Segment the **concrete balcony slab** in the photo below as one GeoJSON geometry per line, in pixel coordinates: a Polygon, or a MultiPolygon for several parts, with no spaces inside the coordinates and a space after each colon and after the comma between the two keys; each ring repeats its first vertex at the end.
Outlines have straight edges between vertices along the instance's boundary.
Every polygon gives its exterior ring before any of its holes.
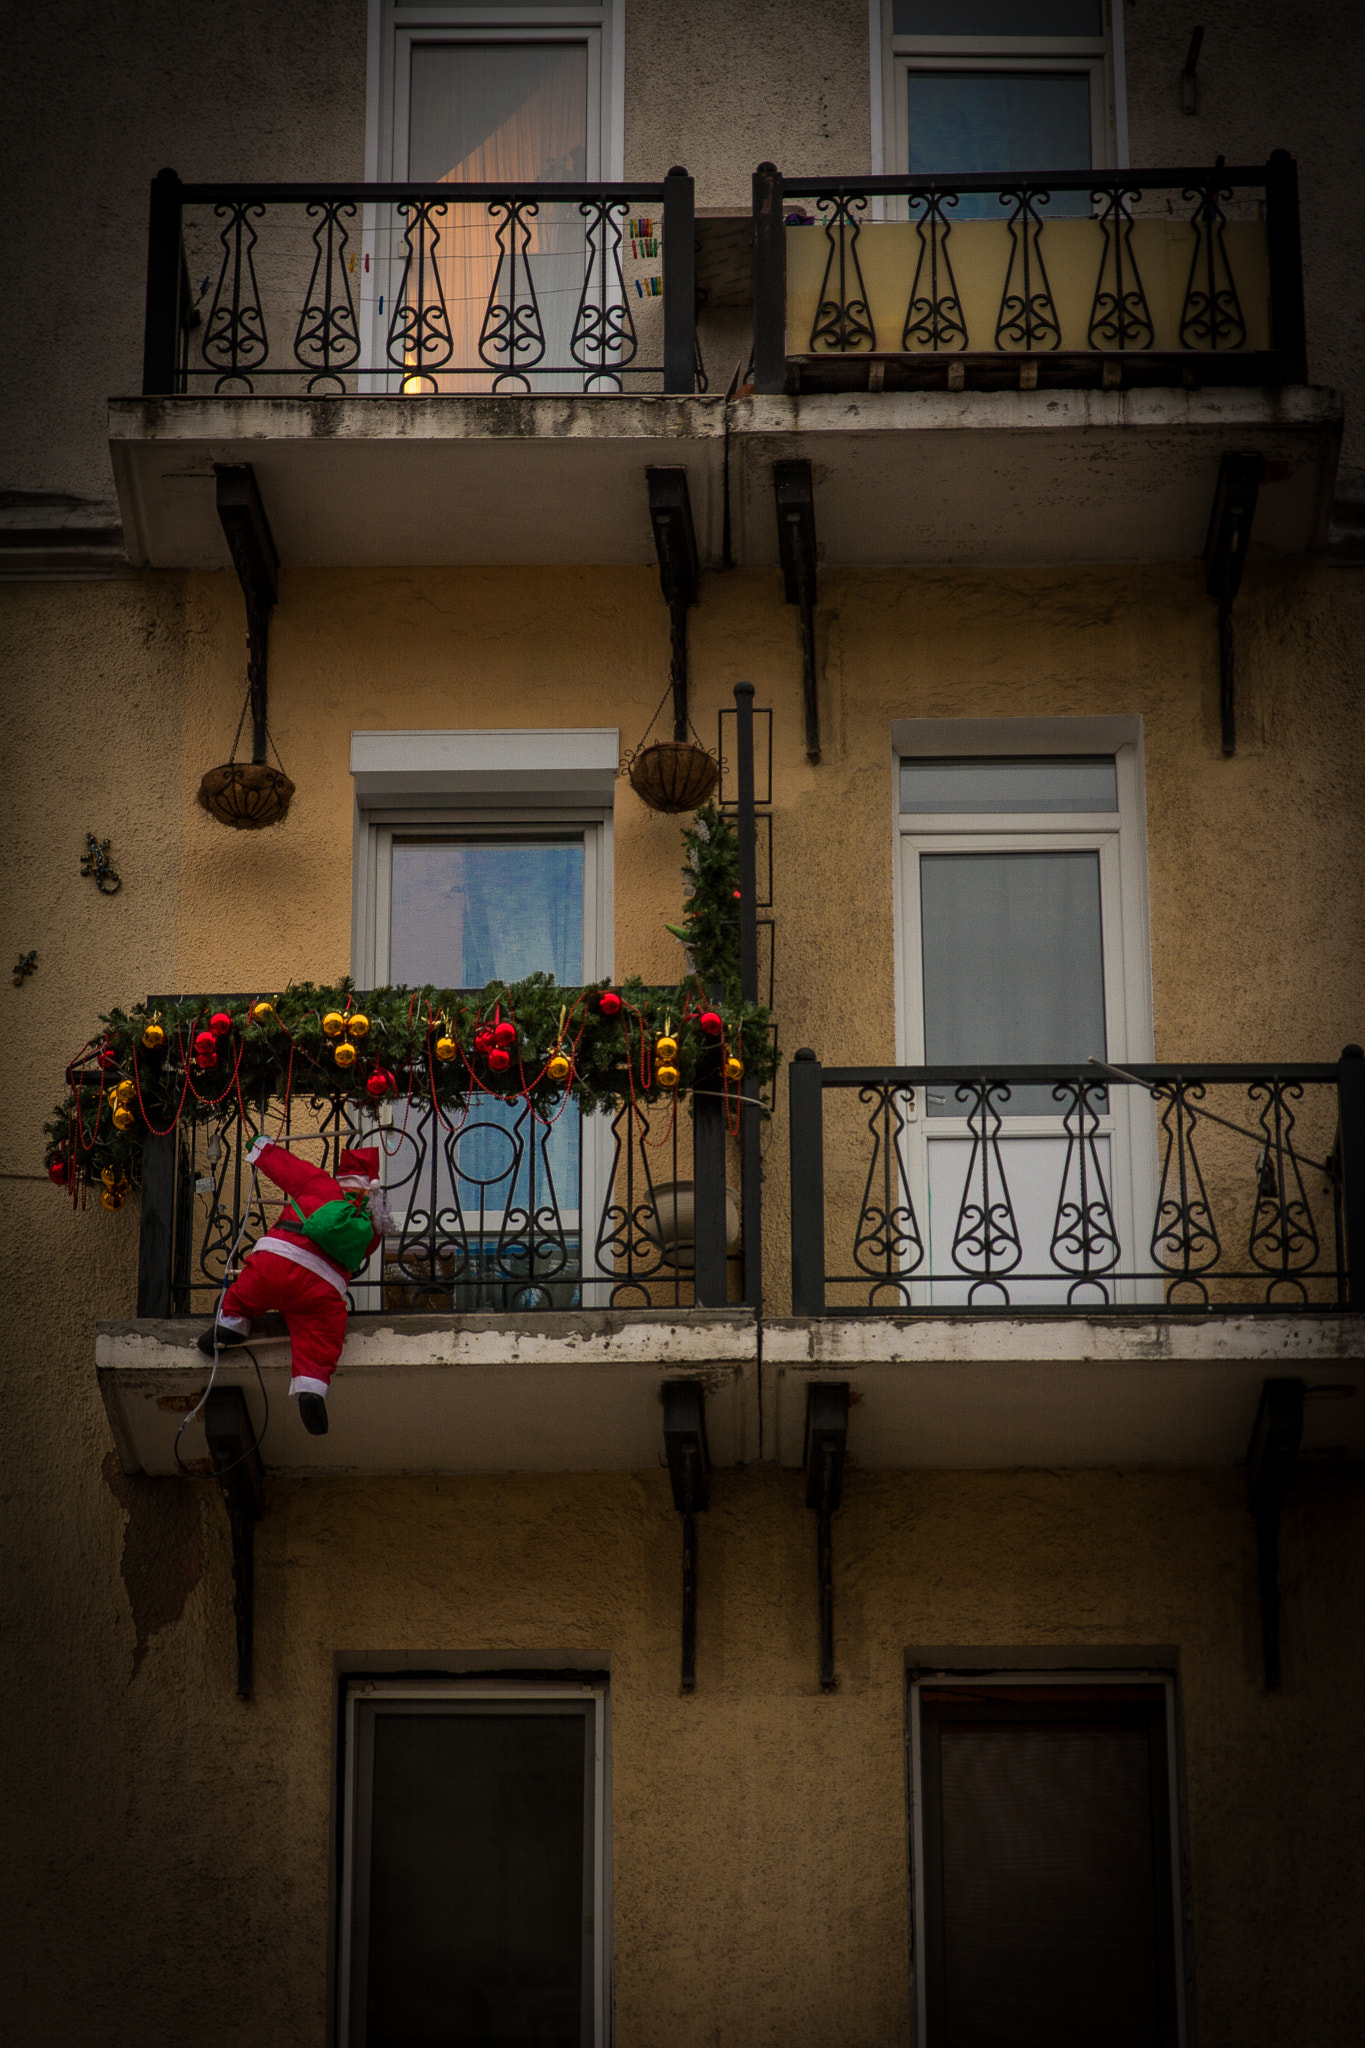
{"type": "Polygon", "coordinates": [[[1265,1379],[1302,1378],[1308,1387],[1302,1455],[1365,1460],[1365,1317],[1307,1314],[1214,1315],[1080,1318],[961,1316],[940,1319],[838,1318],[768,1321],[763,1332],[764,1453],[786,1467],[802,1464],[807,1384],[813,1380],[848,1381],[852,1395],[847,1456],[863,1468],[977,1468],[1229,1465],[1245,1457],[1265,1379]]]}
{"type": "Polygon", "coordinates": [[[1329,391],[1299,387],[1251,388],[834,393],[741,398],[730,407],[732,525],[737,560],[776,565],[778,558],[772,463],[801,457],[811,461],[820,563],[837,566],[1000,566],[1198,558],[1204,547],[1222,454],[1259,453],[1267,464],[1252,534],[1252,559],[1297,557],[1326,540],[1342,417],[1341,401],[1329,391]]]}
{"type": "Polygon", "coordinates": [[[719,563],[724,545],[724,397],[427,395],[308,398],[236,396],[114,399],[110,405],[110,447],[129,561],[134,566],[220,569],[231,565],[215,506],[214,465],[249,463],[254,469],[282,564],[289,566],[655,564],[644,471],[653,464],[685,468],[701,561],[719,563]]]}
{"type": "MultiPolygon", "coordinates": [[[[307,1435],[288,1396],[290,1351],[282,1332],[252,1340],[270,1409],[260,1452],[267,1472],[298,1475],[644,1470],[664,1462],[661,1383],[679,1375],[704,1382],[710,1458],[718,1466],[743,1464],[759,1457],[756,1322],[749,1311],[656,1310],[469,1316],[353,1316],[329,1405],[330,1430],[324,1438],[307,1435]]],[[[95,1343],[98,1380],[121,1463],[127,1472],[174,1474],[176,1431],[207,1385],[209,1365],[195,1347],[199,1321],[101,1322],[95,1343]]],[[[256,1371],[242,1350],[221,1353],[217,1384],[241,1387],[258,1434],[267,1420],[256,1371]]],[[[186,1430],[179,1453],[192,1470],[209,1470],[204,1434],[197,1418],[186,1430]]]]}

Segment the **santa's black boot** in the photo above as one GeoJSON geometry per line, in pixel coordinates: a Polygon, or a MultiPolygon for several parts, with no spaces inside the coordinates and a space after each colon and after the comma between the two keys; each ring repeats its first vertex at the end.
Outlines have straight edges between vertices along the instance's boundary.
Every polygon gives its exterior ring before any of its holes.
{"type": "Polygon", "coordinates": [[[298,1396],[299,1414],[305,1428],[311,1434],[320,1436],[328,1432],[327,1402],[324,1397],[315,1393],[305,1392],[298,1396]]]}
{"type": "Polygon", "coordinates": [[[201,1333],[197,1340],[197,1348],[208,1357],[213,1357],[216,1348],[221,1351],[244,1344],[247,1340],[247,1333],[234,1330],[219,1324],[216,1330],[216,1339],[214,1326],[201,1333]]]}

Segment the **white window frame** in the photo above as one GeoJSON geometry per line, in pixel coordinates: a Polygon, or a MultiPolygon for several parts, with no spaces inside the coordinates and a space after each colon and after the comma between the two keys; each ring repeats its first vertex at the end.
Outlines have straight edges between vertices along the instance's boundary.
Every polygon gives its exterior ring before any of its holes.
{"type": "MultiPolygon", "coordinates": [[[[893,34],[893,0],[869,0],[869,32],[871,63],[871,167],[873,174],[908,174],[909,165],[905,77],[910,70],[1007,70],[1072,71],[1088,75],[1090,84],[1092,167],[1098,170],[1128,165],[1128,137],[1122,6],[1118,0],[1103,0],[1105,33],[1099,38],[951,36],[902,36],[893,34]]],[[[1080,168],[1051,163],[1028,167],[1041,171],[1080,168]]]]}
{"type": "Polygon", "coordinates": [[[407,178],[407,111],[411,48],[414,43],[557,41],[582,43],[587,47],[589,101],[587,178],[620,181],[623,177],[624,99],[624,0],[570,6],[502,6],[404,5],[401,0],[369,0],[368,69],[365,175],[367,182],[404,182],[407,178]]]}
{"type": "MultiPolygon", "coordinates": [[[[1099,856],[1107,1062],[1120,1065],[1153,1061],[1153,1017],[1141,718],[909,719],[892,722],[893,886],[897,1064],[926,1065],[923,1010],[920,896],[910,877],[925,852],[1094,850],[1099,856]],[[1118,809],[1114,812],[902,813],[900,806],[900,766],[903,758],[1052,758],[1068,756],[1111,756],[1115,759],[1118,809]]],[[[1110,1144],[1110,1193],[1125,1266],[1143,1265],[1158,1186],[1156,1129],[1149,1105],[1122,1087],[1110,1091],[1109,1106],[1095,1133],[1110,1144]]],[[[957,1118],[930,1119],[918,1098],[906,1113],[913,1197],[928,1241],[928,1143],[960,1136],[957,1118]]],[[[1057,1118],[1009,1116],[1000,1136],[1011,1139],[1055,1135],[1057,1118]]],[[[1157,1282],[1123,1286],[1119,1299],[1160,1300],[1157,1282]]],[[[935,1281],[955,1287],[953,1276],[939,1273],[916,1283],[925,1290],[935,1281]]]]}
{"type": "Polygon", "coordinates": [[[610,2033],[611,1879],[610,1690],[605,1682],[560,1683],[516,1680],[448,1679],[424,1681],[355,1678],[348,1682],[344,1718],[344,1771],[342,1775],[340,1929],[338,1947],[337,2048],[351,2048],[352,1933],[354,1906],[358,1748],[356,1725],[356,1704],[365,1699],[542,1702],[591,1700],[594,1706],[593,1867],[592,2019],[590,2032],[593,2048],[607,2048],[610,2033]]]}
{"type": "Polygon", "coordinates": [[[1078,1664],[1054,1669],[945,1671],[918,1670],[909,1680],[908,1701],[910,1785],[910,1841],[916,2040],[922,2043],[928,2039],[927,2009],[925,1896],[924,1791],[919,1694],[922,1689],[1024,1687],[1161,1685],[1165,1693],[1165,1709],[1175,1995],[1179,2048],[1186,2048],[1188,2024],[1184,1946],[1184,1896],[1177,1705],[1175,1676],[1170,1670],[1093,1668],[1078,1664]]]}
{"type": "MultiPolygon", "coordinates": [[[[355,779],[351,975],[360,988],[387,985],[389,975],[393,838],[509,838],[583,836],[583,985],[614,977],[614,791],[620,752],[617,728],[352,732],[350,765],[355,779]]],[[[578,1225],[582,1263],[581,1300],[583,1308],[605,1306],[611,1280],[590,1277],[597,1222],[605,1202],[612,1161],[611,1118],[597,1114],[581,1117],[578,1225]]]]}

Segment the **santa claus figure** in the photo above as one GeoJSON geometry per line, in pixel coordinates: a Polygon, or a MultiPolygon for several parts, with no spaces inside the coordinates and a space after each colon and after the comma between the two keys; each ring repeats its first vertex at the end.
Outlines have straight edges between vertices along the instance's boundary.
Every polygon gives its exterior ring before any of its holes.
{"type": "Polygon", "coordinates": [[[341,1151],[336,1177],[260,1136],[248,1151],[248,1161],[271,1179],[289,1198],[277,1222],[258,1240],[223,1299],[216,1324],[197,1340],[203,1352],[246,1342],[253,1319],[272,1311],[281,1313],[289,1332],[292,1366],[289,1396],[298,1400],[301,1419],[309,1432],[320,1436],[328,1429],[326,1394],[346,1336],[348,1286],[377,1247],[390,1221],[378,1177],[379,1154],[375,1149],[341,1151]]]}

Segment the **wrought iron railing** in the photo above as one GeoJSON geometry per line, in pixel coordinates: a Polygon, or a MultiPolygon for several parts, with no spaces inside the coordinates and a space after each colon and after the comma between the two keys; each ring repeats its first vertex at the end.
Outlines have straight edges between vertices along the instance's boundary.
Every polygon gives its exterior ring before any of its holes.
{"type": "Polygon", "coordinates": [[[740,1237],[740,1199],[742,1132],[729,1163],[720,1092],[645,1105],[629,1092],[623,1077],[623,1092],[612,1113],[582,1118],[571,1104],[549,1119],[526,1100],[476,1096],[462,1113],[419,1093],[368,1113],[346,1095],[312,1091],[239,1102],[236,1094],[182,1116],[176,1129],[144,1141],[138,1311],[143,1317],[210,1316],[227,1275],[278,1217],[285,1199],[266,1177],[254,1177],[246,1154],[257,1133],[287,1140],[295,1154],[335,1172],[343,1147],[377,1147],[392,1226],[350,1292],[356,1312],[521,1314],[544,1310],[718,1306],[747,1293],[740,1237]]]}
{"type": "Polygon", "coordinates": [[[1297,177],[1294,160],[1281,150],[1259,167],[932,177],[785,178],[769,163],[754,175],[754,390],[763,393],[849,383],[884,388],[927,383],[1072,382],[1307,381],[1297,177]]]}
{"type": "Polygon", "coordinates": [[[150,396],[187,393],[340,395],[350,393],[694,391],[700,368],[696,337],[693,183],[679,170],[657,184],[545,183],[514,187],[473,184],[187,184],[165,170],[152,183],[142,390],[150,396]]]}
{"type": "Polygon", "coordinates": [[[1095,1066],[823,1068],[811,1051],[798,1052],[790,1069],[793,1311],[797,1314],[1109,1313],[1365,1309],[1365,1055],[1349,1046],[1338,1064],[1095,1066]]]}

